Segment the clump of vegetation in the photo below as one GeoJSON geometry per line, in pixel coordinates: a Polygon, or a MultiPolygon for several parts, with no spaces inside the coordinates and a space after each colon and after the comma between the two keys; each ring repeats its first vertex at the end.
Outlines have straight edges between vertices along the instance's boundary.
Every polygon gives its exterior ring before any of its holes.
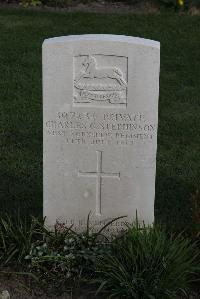
{"type": "Polygon", "coordinates": [[[43,286],[47,286],[51,285],[53,289],[61,290],[65,290],[70,287],[73,288],[82,280],[93,280],[95,273],[95,266],[97,257],[105,253],[110,251],[110,240],[102,232],[113,222],[122,217],[119,217],[109,222],[96,232],[92,232],[90,225],[90,219],[88,215],[87,226],[86,231],[77,233],[73,229],[73,227],[68,227],[63,223],[57,222],[54,228],[54,231],[50,231],[43,226],[41,228],[43,231],[43,239],[34,242],[31,247],[30,253],[25,257],[29,264],[29,271],[35,275],[43,286]]]}
{"type": "Polygon", "coordinates": [[[23,7],[34,6],[39,6],[43,4],[42,1],[38,0],[20,0],[19,4],[20,2],[20,6],[21,4],[23,7]]]}
{"type": "Polygon", "coordinates": [[[108,298],[147,299],[155,298],[170,299],[174,298],[181,293],[186,294],[190,289],[190,284],[200,273],[200,255],[195,243],[181,235],[175,236],[170,236],[163,229],[155,227],[141,227],[137,222],[133,225],[126,224],[128,228],[113,238],[108,238],[103,233],[109,225],[120,217],[109,222],[97,232],[93,231],[90,225],[90,214],[88,217],[86,230],[82,232],[75,232],[72,226],[68,227],[63,223],[56,222],[53,232],[46,228],[43,222],[39,222],[35,217],[25,223],[19,219],[13,220],[7,216],[0,219],[0,262],[2,266],[8,265],[12,267],[17,262],[19,273],[23,268],[23,273],[36,279],[36,283],[51,292],[61,293],[70,290],[76,290],[84,283],[87,287],[92,281],[94,287],[98,289],[97,293],[108,298]]]}
{"type": "MultiPolygon", "coordinates": [[[[176,9],[177,10],[187,9],[192,6],[199,6],[200,4],[200,0],[152,0],[146,1],[144,0],[143,2],[155,3],[157,5],[168,7],[172,7],[176,9]]],[[[72,0],[19,0],[20,5],[24,7],[31,6],[38,6],[45,5],[55,7],[66,7],[66,6],[74,4],[72,0]]],[[[141,0],[122,0],[120,1],[131,5],[135,5],[141,2],[141,0]]],[[[82,2],[80,3],[86,4],[97,1],[99,0],[79,0],[81,1],[76,1],[76,3],[82,2]]],[[[108,2],[121,2],[117,0],[116,0],[105,0],[108,2]]]]}
{"type": "Polygon", "coordinates": [[[33,240],[41,237],[40,233],[37,228],[38,228],[38,222],[35,218],[29,219],[21,220],[20,216],[16,217],[16,219],[13,219],[7,215],[0,218],[0,264],[7,265],[14,262],[17,263],[22,263],[25,257],[29,252],[33,242],[35,241],[33,240]]]}
{"type": "Polygon", "coordinates": [[[180,235],[176,237],[169,237],[162,229],[153,227],[143,228],[138,225],[129,227],[128,231],[121,237],[116,239],[113,243],[111,253],[106,253],[98,259],[97,267],[100,274],[99,278],[100,285],[99,290],[107,291],[109,298],[117,298],[136,299],[140,298],[145,299],[156,298],[169,299],[176,298],[181,292],[184,296],[189,289],[190,283],[194,278],[194,274],[198,275],[200,268],[200,256],[195,243],[191,244],[190,240],[184,238],[180,235]]]}

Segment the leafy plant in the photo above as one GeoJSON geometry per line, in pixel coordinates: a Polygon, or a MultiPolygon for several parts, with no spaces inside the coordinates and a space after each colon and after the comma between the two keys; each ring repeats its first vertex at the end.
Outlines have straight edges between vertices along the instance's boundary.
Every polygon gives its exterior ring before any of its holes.
{"type": "Polygon", "coordinates": [[[70,2],[70,0],[44,0],[41,2],[45,5],[51,6],[54,7],[66,7],[70,2]]]}
{"type": "Polygon", "coordinates": [[[86,231],[78,233],[72,230],[72,227],[66,227],[64,223],[57,222],[54,228],[54,231],[50,231],[43,226],[43,240],[40,240],[33,243],[29,255],[25,258],[29,263],[30,271],[35,274],[44,286],[52,285],[52,289],[57,289],[62,290],[69,286],[72,287],[83,279],[89,279],[94,278],[96,258],[104,253],[109,251],[110,247],[110,242],[105,235],[102,234],[105,229],[113,222],[122,217],[116,218],[108,222],[97,232],[92,232],[92,228],[90,224],[90,215],[88,215],[86,231]]]}
{"type": "Polygon", "coordinates": [[[38,0],[20,0],[20,5],[24,6],[22,7],[35,6],[40,6],[42,3],[42,1],[38,0]]]}
{"type": "Polygon", "coordinates": [[[200,264],[199,254],[196,248],[196,244],[191,244],[188,239],[183,239],[181,235],[174,237],[167,237],[167,234],[159,228],[153,227],[140,227],[137,223],[135,226],[129,227],[128,231],[121,237],[115,240],[112,245],[111,253],[106,253],[97,259],[97,267],[100,279],[97,281],[101,283],[98,292],[103,291],[108,291],[108,298],[154,299],[158,298],[167,299],[175,298],[179,292],[185,293],[189,286],[191,279],[191,275],[198,273],[200,264]]]}
{"type": "Polygon", "coordinates": [[[18,263],[23,261],[25,256],[29,253],[30,249],[35,238],[39,238],[40,233],[37,229],[38,227],[38,222],[34,218],[29,221],[26,218],[23,222],[19,216],[14,220],[8,216],[0,217],[0,262],[5,265],[13,261],[18,263]]]}

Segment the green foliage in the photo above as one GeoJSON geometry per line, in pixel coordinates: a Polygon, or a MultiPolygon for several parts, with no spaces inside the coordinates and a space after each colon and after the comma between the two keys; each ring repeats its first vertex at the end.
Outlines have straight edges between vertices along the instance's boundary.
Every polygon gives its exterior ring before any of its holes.
{"type": "Polygon", "coordinates": [[[170,7],[175,9],[177,11],[184,9],[187,9],[189,6],[189,4],[192,4],[192,0],[153,0],[159,5],[170,8],[170,7]]]}
{"type": "Polygon", "coordinates": [[[103,290],[108,290],[108,298],[145,299],[157,299],[155,298],[170,299],[175,298],[181,291],[184,295],[190,285],[191,275],[199,273],[200,265],[199,253],[197,253],[196,245],[190,243],[190,241],[179,236],[174,238],[168,237],[164,231],[158,228],[142,228],[137,225],[130,227],[126,234],[114,241],[112,245],[112,249],[111,253],[107,253],[97,259],[97,266],[101,284],[98,291],[103,290]]]}
{"type": "Polygon", "coordinates": [[[100,243],[86,246],[86,240],[83,234],[76,235],[70,234],[65,238],[64,242],[59,244],[59,247],[53,246],[53,245],[50,239],[43,242],[37,242],[33,245],[29,254],[26,258],[30,264],[29,268],[32,273],[37,276],[40,282],[43,286],[47,286],[51,285],[51,289],[58,289],[63,290],[67,287],[72,287],[80,280],[84,278],[90,279],[94,273],[94,263],[97,256],[101,254],[108,249],[108,244],[100,243]]]}
{"type": "MultiPolygon", "coordinates": [[[[149,1],[141,0],[121,0],[122,3],[125,3],[133,5],[138,4],[142,2],[156,3],[159,7],[159,5],[163,5],[167,7],[173,7],[177,8],[188,7],[193,5],[197,6],[200,4],[200,0],[147,0],[149,1]]],[[[69,5],[72,5],[73,1],[69,0],[18,0],[20,5],[24,7],[45,5],[55,7],[65,7],[69,5]]],[[[97,1],[95,0],[80,0],[81,3],[86,4],[97,1]]],[[[119,2],[121,1],[115,0],[105,0],[105,2],[119,2]]]]}
{"type": "Polygon", "coordinates": [[[191,5],[193,5],[199,7],[200,7],[200,0],[191,0],[191,5]]]}
{"type": "Polygon", "coordinates": [[[54,7],[63,7],[67,6],[70,1],[71,0],[43,0],[42,3],[42,4],[54,7]]]}
{"type": "Polygon", "coordinates": [[[39,238],[39,233],[37,230],[38,222],[34,219],[32,219],[31,222],[26,220],[22,221],[19,216],[15,220],[10,218],[8,215],[4,217],[0,217],[0,263],[4,265],[13,262],[21,263],[29,252],[32,245],[34,238],[39,238]]]}
{"type": "MultiPolygon", "coordinates": [[[[126,1],[121,1],[129,4],[134,4],[132,5],[142,2],[139,0],[124,0],[126,1]]],[[[113,0],[113,2],[114,2],[114,1],[113,0]]],[[[116,2],[117,2],[117,1],[116,0],[116,2]]]]}
{"type": "Polygon", "coordinates": [[[23,7],[34,6],[39,6],[43,3],[42,2],[41,0],[20,0],[19,4],[20,2],[20,6],[21,4],[23,7]]]}
{"type": "Polygon", "coordinates": [[[63,223],[57,222],[52,232],[44,226],[44,222],[40,222],[34,218],[27,222],[21,221],[19,217],[15,220],[8,217],[0,218],[0,264],[3,266],[8,264],[12,266],[16,262],[23,267],[18,270],[25,269],[27,270],[19,273],[34,277],[35,281],[44,287],[49,291],[63,292],[69,289],[77,289],[78,285],[84,282],[93,281],[100,283],[99,291],[105,291],[109,298],[144,299],[150,299],[157,298],[168,299],[176,298],[177,294],[189,290],[190,283],[200,272],[200,257],[196,250],[196,243],[191,244],[189,240],[185,239],[180,236],[174,238],[170,237],[161,229],[148,227],[130,226],[127,225],[128,229],[112,240],[103,235],[104,230],[114,221],[123,217],[119,217],[109,222],[97,232],[93,232],[88,215],[86,231],[80,233],[73,231],[73,227],[68,227],[63,223]]]}
{"type": "Polygon", "coordinates": [[[53,289],[63,290],[70,286],[73,287],[75,283],[80,280],[93,278],[95,271],[95,263],[97,257],[109,251],[110,246],[110,242],[102,233],[110,224],[121,217],[119,217],[109,222],[96,232],[92,232],[92,227],[90,227],[90,220],[88,215],[87,225],[87,229],[83,232],[78,233],[72,230],[72,227],[66,227],[64,223],[57,222],[53,231],[49,231],[43,225],[43,239],[33,243],[29,254],[26,258],[29,264],[31,272],[38,277],[39,281],[45,286],[51,285],[53,289]]]}
{"type": "Polygon", "coordinates": [[[177,2],[177,0],[159,0],[158,2],[165,5],[170,6],[176,6],[177,2]]]}

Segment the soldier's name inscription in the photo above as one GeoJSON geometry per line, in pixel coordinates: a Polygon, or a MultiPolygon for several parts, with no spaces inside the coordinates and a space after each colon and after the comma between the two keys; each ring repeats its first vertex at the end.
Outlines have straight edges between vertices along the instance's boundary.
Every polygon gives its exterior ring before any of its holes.
{"type": "Polygon", "coordinates": [[[137,141],[151,140],[154,138],[156,130],[156,125],[150,120],[146,118],[144,114],[139,112],[134,114],[124,113],[107,113],[85,112],[69,111],[71,112],[58,112],[56,119],[47,120],[45,124],[48,135],[57,136],[63,136],[68,144],[92,144],[115,145],[133,145],[137,141]]]}

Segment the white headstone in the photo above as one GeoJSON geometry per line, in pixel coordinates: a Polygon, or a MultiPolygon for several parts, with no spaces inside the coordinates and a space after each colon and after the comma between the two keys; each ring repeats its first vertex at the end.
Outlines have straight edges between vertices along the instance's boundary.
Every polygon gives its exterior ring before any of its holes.
{"type": "MultiPolygon", "coordinates": [[[[85,228],[87,216],[91,211],[91,222],[97,229],[106,221],[118,216],[127,216],[126,221],[133,221],[137,211],[138,219],[150,225],[154,220],[154,205],[158,114],[159,72],[160,48],[160,42],[139,38],[115,35],[81,35],[52,38],[44,41],[43,49],[44,147],[44,214],[50,226],[55,224],[56,220],[63,221],[68,225],[74,224],[74,229],[81,230],[85,228]]],[[[112,229],[117,230],[121,228],[124,219],[113,224],[112,229]]]]}

